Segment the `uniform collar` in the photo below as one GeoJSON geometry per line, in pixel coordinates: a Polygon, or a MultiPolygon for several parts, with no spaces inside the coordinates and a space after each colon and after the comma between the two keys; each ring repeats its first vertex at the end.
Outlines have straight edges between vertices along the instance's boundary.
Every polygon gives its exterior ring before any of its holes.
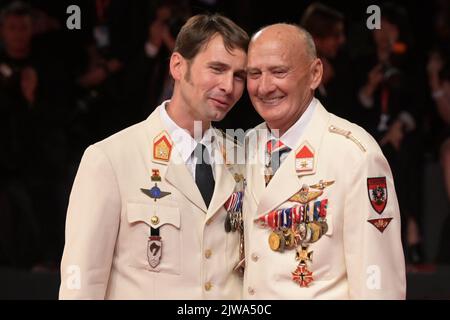
{"type": "Polygon", "coordinates": [[[171,138],[174,143],[174,146],[184,162],[185,163],[189,160],[193,153],[198,143],[202,143],[208,151],[211,160],[213,158],[213,144],[216,139],[214,129],[211,127],[206,130],[200,140],[198,141],[191,136],[187,130],[180,127],[171,119],[166,110],[166,106],[171,100],[167,100],[162,103],[159,107],[160,116],[162,121],[165,128],[168,132],[171,138]]]}
{"type": "MultiPolygon", "coordinates": [[[[283,144],[287,146],[292,150],[297,146],[299,139],[302,135],[311,119],[318,101],[314,96],[310,103],[304,112],[296,122],[279,138],[283,144]]],[[[273,139],[279,139],[273,135],[273,133],[268,130],[269,134],[266,142],[273,139]]]]}

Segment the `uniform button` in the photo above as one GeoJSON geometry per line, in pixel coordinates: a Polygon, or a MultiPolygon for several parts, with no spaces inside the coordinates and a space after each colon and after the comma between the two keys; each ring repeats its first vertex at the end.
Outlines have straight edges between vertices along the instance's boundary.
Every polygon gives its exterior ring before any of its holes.
{"type": "Polygon", "coordinates": [[[254,295],[255,294],[255,290],[251,287],[248,287],[248,292],[250,295],[254,295]]]}
{"type": "Polygon", "coordinates": [[[255,253],[254,252],[251,256],[252,260],[255,262],[257,262],[259,258],[259,256],[255,253]]]}
{"type": "Polygon", "coordinates": [[[211,219],[207,220],[206,225],[208,225],[209,226],[213,221],[212,217],[211,219]]]}
{"type": "Polygon", "coordinates": [[[208,250],[205,251],[205,256],[208,260],[211,256],[212,254],[212,251],[208,249],[208,250]]]}
{"type": "Polygon", "coordinates": [[[151,218],[151,222],[153,225],[157,225],[159,222],[159,217],[157,216],[152,216],[151,218]]]}
{"type": "Polygon", "coordinates": [[[208,283],[205,283],[204,287],[206,291],[210,291],[212,287],[212,286],[211,282],[206,282],[208,283]]]}

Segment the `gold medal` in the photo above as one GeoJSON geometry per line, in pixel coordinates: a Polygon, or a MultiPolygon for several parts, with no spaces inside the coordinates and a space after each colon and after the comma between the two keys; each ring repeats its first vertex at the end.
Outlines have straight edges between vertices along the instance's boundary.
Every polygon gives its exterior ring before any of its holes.
{"type": "Polygon", "coordinates": [[[269,237],[269,244],[270,248],[274,251],[278,251],[280,249],[281,243],[281,239],[277,233],[272,231],[269,237]]]}
{"type": "Polygon", "coordinates": [[[320,224],[322,231],[321,230],[322,235],[325,235],[327,233],[328,229],[328,225],[326,221],[322,221],[318,224],[320,224]]]}
{"type": "Polygon", "coordinates": [[[320,239],[321,235],[321,228],[318,224],[314,223],[309,223],[308,226],[311,230],[311,236],[310,243],[316,242],[316,241],[320,239]]]}
{"type": "Polygon", "coordinates": [[[269,245],[270,247],[273,251],[284,252],[285,247],[286,245],[283,232],[279,231],[274,231],[270,234],[269,239],[269,245]]]}
{"type": "Polygon", "coordinates": [[[244,176],[241,174],[235,173],[234,176],[235,182],[238,183],[244,180],[244,176]]]}

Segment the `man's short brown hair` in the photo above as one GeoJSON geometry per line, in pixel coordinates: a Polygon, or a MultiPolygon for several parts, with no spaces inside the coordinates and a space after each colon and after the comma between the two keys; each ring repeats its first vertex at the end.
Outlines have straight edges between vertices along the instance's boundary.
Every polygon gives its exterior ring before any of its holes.
{"type": "Polygon", "coordinates": [[[249,40],[248,34],[231,20],[218,14],[201,14],[192,17],[187,21],[181,29],[176,39],[174,51],[182,55],[185,59],[189,60],[193,59],[204,46],[217,34],[223,37],[225,48],[229,51],[237,48],[247,52],[249,40]]]}

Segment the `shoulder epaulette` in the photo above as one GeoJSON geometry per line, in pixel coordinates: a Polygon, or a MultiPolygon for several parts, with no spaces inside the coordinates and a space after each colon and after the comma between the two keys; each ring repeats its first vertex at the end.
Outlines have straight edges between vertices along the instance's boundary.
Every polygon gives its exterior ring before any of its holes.
{"type": "Polygon", "coordinates": [[[366,150],[362,143],[352,135],[351,131],[349,131],[335,127],[336,126],[332,125],[329,128],[329,132],[335,133],[343,136],[355,143],[363,152],[366,152],[366,150]]]}

